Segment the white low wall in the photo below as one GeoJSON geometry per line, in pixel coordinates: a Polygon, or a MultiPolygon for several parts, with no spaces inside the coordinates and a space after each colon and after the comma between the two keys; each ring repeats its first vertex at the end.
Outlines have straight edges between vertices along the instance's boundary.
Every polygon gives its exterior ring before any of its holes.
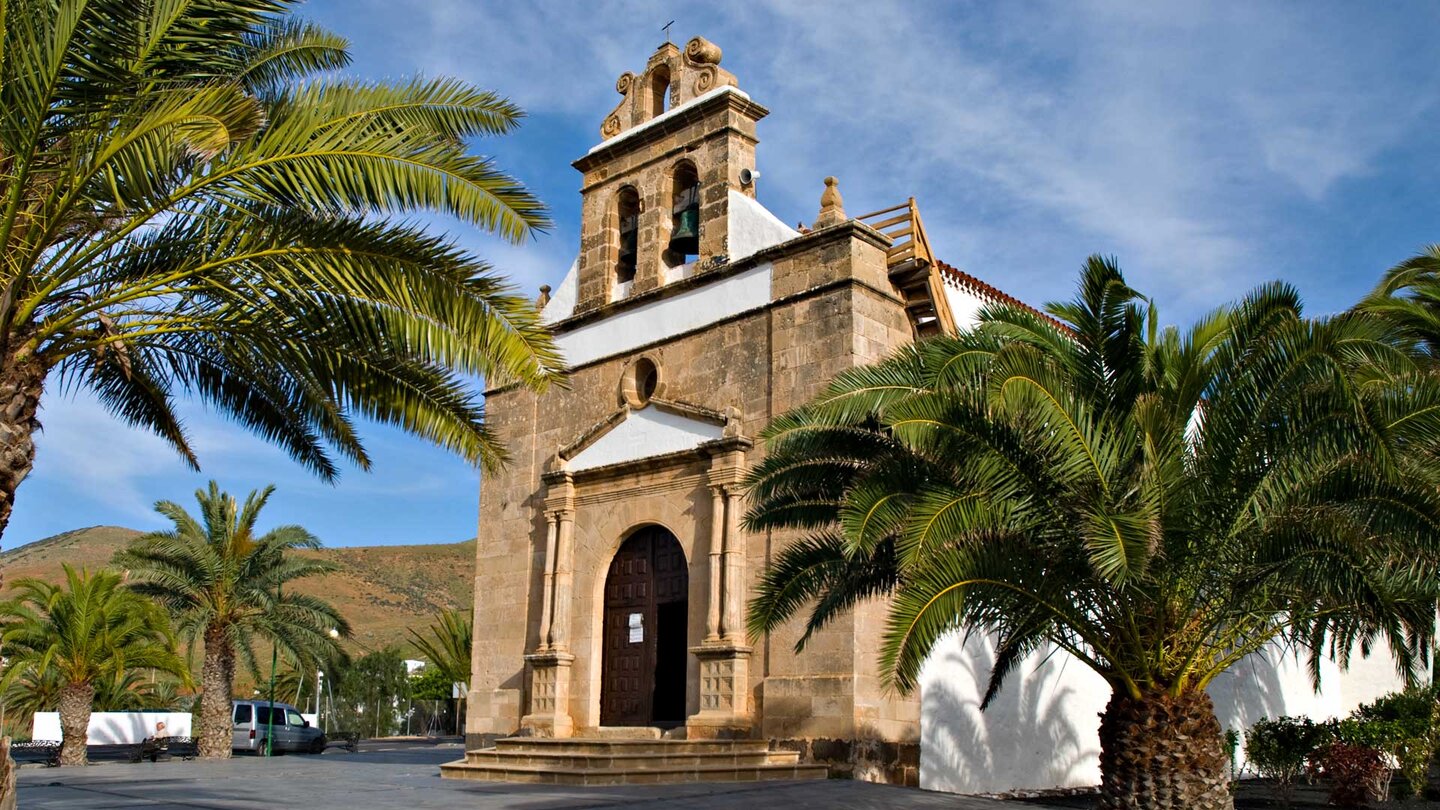
{"type": "MultiPolygon", "coordinates": [[[[992,640],[978,636],[962,646],[958,633],[936,646],[921,675],[921,787],[939,791],[971,793],[1095,785],[1099,780],[1098,720],[1110,697],[1108,685],[1094,672],[1063,652],[1033,654],[1013,672],[987,711],[978,710],[994,658],[992,640]]],[[[1363,660],[1357,652],[1348,671],[1342,672],[1327,660],[1322,666],[1322,693],[1314,693],[1305,663],[1276,647],[1246,658],[1211,684],[1210,692],[1222,727],[1243,731],[1260,718],[1304,714],[1318,720],[1348,714],[1354,707],[1404,687],[1387,653],[1363,660]]]]}
{"type": "MultiPolygon", "coordinates": [[[[87,733],[87,744],[92,745],[137,743],[154,735],[157,722],[165,722],[168,736],[191,737],[192,715],[187,712],[92,712],[87,733]]],[[[58,712],[35,712],[30,737],[35,740],[61,741],[61,727],[58,712]]]]}

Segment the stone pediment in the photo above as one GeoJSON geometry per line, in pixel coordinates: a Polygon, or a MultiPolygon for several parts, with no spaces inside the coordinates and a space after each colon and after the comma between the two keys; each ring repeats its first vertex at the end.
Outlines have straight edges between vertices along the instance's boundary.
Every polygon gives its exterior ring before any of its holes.
{"type": "Polygon", "coordinates": [[[655,398],[645,408],[635,409],[624,406],[588,430],[574,442],[559,451],[558,457],[566,469],[575,472],[694,450],[708,443],[738,435],[738,418],[688,404],[667,401],[655,398]]]}

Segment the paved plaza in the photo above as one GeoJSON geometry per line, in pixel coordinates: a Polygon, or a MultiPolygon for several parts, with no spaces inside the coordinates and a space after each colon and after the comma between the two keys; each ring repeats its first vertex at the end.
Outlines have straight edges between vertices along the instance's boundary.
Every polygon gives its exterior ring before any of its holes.
{"type": "Polygon", "coordinates": [[[165,808],[169,810],[236,810],[240,808],[296,808],[300,810],[368,810],[388,807],[409,810],[486,810],[505,808],[536,810],[615,807],[714,808],[784,808],[788,810],[870,808],[972,810],[1035,810],[1038,805],[1009,803],[848,781],[708,784],[578,788],[465,782],[439,779],[438,765],[461,758],[462,749],[458,745],[377,748],[349,754],[333,750],[321,756],[242,757],[222,762],[176,762],[94,765],[83,769],[25,768],[19,772],[19,806],[25,810],[107,810],[111,808],[165,808]]]}

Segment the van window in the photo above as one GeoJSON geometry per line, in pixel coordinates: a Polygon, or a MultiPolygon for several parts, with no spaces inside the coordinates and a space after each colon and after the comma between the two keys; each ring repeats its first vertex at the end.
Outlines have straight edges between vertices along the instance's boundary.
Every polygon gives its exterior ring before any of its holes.
{"type": "MultiPolygon", "coordinates": [[[[266,726],[271,724],[270,714],[271,710],[269,706],[255,706],[257,723],[262,726],[266,726]]],[[[274,710],[273,724],[279,726],[285,725],[285,710],[277,706],[274,710]]]]}
{"type": "Polygon", "coordinates": [[[291,710],[287,710],[286,717],[288,725],[293,726],[304,726],[304,720],[299,712],[291,710]]]}
{"type": "Polygon", "coordinates": [[[239,724],[247,724],[251,721],[252,713],[252,707],[248,704],[240,704],[235,707],[234,723],[239,724]]]}

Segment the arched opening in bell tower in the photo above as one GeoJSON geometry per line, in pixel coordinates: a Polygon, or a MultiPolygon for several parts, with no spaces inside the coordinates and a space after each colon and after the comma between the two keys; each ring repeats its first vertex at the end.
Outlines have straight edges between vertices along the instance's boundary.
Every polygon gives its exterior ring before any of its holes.
{"type": "Polygon", "coordinates": [[[651,116],[657,116],[667,111],[669,96],[671,75],[668,66],[661,65],[653,70],[651,74],[651,116]]]}
{"type": "Polygon", "coordinates": [[[688,570],[683,548],[671,532],[657,524],[642,527],[625,540],[611,561],[604,588],[600,720],[602,726],[646,726],[675,727],[685,723],[688,603],[688,570]]]}
{"type": "Polygon", "coordinates": [[[618,193],[616,203],[618,234],[619,239],[616,253],[615,282],[620,285],[628,284],[634,280],[637,268],[639,213],[639,195],[635,188],[626,185],[618,193]]]}
{"type": "Polygon", "coordinates": [[[693,163],[685,160],[676,164],[672,171],[671,198],[671,224],[670,237],[663,255],[666,267],[671,268],[689,264],[698,258],[700,238],[700,186],[698,173],[693,163]]]}

